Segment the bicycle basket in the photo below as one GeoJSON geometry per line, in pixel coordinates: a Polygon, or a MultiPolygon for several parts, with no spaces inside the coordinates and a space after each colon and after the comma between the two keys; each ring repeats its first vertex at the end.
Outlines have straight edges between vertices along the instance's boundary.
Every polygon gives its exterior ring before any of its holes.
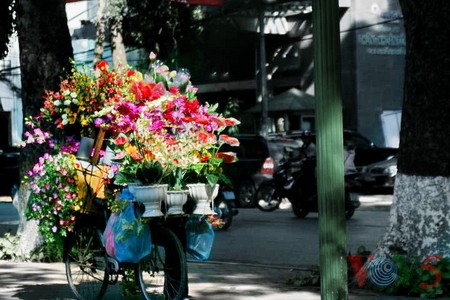
{"type": "Polygon", "coordinates": [[[80,162],[80,167],[77,171],[77,176],[76,180],[78,197],[81,199],[83,204],[80,211],[82,213],[90,214],[93,213],[95,214],[99,212],[98,208],[94,205],[94,198],[102,199],[106,199],[105,188],[105,182],[107,179],[107,175],[110,167],[105,165],[97,165],[95,166],[84,162],[80,162]]]}

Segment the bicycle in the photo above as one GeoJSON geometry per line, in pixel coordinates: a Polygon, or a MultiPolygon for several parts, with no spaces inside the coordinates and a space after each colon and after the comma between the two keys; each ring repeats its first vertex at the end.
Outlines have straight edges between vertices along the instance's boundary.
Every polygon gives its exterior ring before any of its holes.
{"type": "Polygon", "coordinates": [[[144,299],[164,299],[173,300],[182,299],[187,291],[187,266],[184,248],[174,231],[169,228],[174,226],[175,218],[153,218],[147,220],[152,239],[152,250],[150,255],[136,263],[120,263],[114,258],[107,255],[102,236],[110,213],[107,207],[105,200],[98,197],[98,188],[92,189],[92,182],[102,182],[94,172],[95,165],[90,165],[91,169],[83,168],[87,191],[94,191],[90,198],[90,212],[86,212],[77,216],[77,222],[74,232],[67,238],[64,251],[64,259],[67,279],[70,287],[75,296],[80,300],[101,299],[105,294],[109,285],[117,284],[120,274],[126,280],[125,269],[132,269],[134,273],[134,280],[136,284],[136,290],[140,292],[144,299]]]}

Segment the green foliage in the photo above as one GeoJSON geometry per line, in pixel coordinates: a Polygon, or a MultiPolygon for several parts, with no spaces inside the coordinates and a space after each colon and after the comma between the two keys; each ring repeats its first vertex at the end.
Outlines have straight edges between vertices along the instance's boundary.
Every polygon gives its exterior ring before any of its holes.
{"type": "Polygon", "coordinates": [[[123,23],[124,44],[130,47],[143,48],[148,52],[153,51],[158,53],[160,58],[164,60],[171,56],[175,55],[178,41],[185,35],[192,31],[193,19],[200,14],[193,14],[198,8],[169,0],[156,0],[150,1],[126,0],[126,8],[123,23]]]}
{"type": "Polygon", "coordinates": [[[14,30],[15,23],[14,14],[15,0],[2,0],[0,3],[0,60],[7,56],[9,39],[14,30]]]}
{"type": "Polygon", "coordinates": [[[61,153],[56,156],[46,154],[42,156],[25,178],[25,182],[29,187],[31,192],[25,214],[28,219],[38,220],[39,232],[43,237],[46,242],[62,248],[62,239],[67,236],[67,233],[73,231],[75,223],[75,216],[81,209],[83,202],[88,200],[82,198],[78,195],[77,176],[77,164],[74,155],[66,153],[61,153]]]}
{"type": "Polygon", "coordinates": [[[164,169],[160,162],[156,161],[144,161],[137,167],[136,172],[136,176],[137,180],[138,180],[145,185],[154,183],[156,182],[160,182],[160,181],[164,174],[164,169]]]}
{"type": "Polygon", "coordinates": [[[19,255],[18,248],[20,236],[7,233],[2,237],[0,237],[0,260],[26,261],[43,262],[58,262],[62,261],[63,255],[63,247],[62,243],[58,246],[55,247],[55,244],[51,244],[45,243],[35,249],[31,252],[29,257],[26,257],[19,255]]]}
{"type": "Polygon", "coordinates": [[[17,251],[16,251],[19,240],[18,236],[11,235],[10,233],[6,233],[3,237],[0,238],[0,260],[11,260],[15,259],[17,255],[17,251]]]}
{"type": "MultiPolygon", "coordinates": [[[[372,282],[369,273],[365,281],[365,287],[366,287],[392,295],[411,296],[416,296],[427,299],[445,296],[450,294],[450,257],[443,257],[439,255],[427,257],[426,259],[422,260],[404,255],[395,255],[386,259],[391,259],[396,266],[396,279],[392,284],[386,287],[381,287],[376,284],[376,281],[372,282]]],[[[372,259],[368,259],[368,261],[363,268],[366,268],[372,259]]],[[[382,276],[383,272],[380,268],[378,276],[382,276]]]]}
{"type": "Polygon", "coordinates": [[[135,273],[135,269],[133,265],[124,265],[123,267],[122,265],[123,275],[121,284],[122,288],[122,295],[123,295],[125,299],[130,300],[141,299],[141,295],[135,279],[136,278],[135,273]]]}
{"type": "Polygon", "coordinates": [[[318,266],[312,266],[310,273],[306,275],[302,274],[296,275],[289,278],[288,277],[287,283],[296,287],[315,286],[320,286],[320,270],[318,266]]]}

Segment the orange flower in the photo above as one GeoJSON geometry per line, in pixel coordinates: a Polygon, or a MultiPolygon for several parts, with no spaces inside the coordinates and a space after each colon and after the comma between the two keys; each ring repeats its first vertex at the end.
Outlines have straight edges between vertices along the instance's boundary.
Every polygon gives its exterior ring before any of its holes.
{"type": "Polygon", "coordinates": [[[133,160],[137,161],[141,161],[143,159],[139,152],[138,151],[137,147],[133,146],[130,146],[126,148],[125,151],[133,160]]]}
{"type": "Polygon", "coordinates": [[[177,144],[177,140],[174,138],[167,138],[166,141],[168,145],[175,145],[177,144]]]}
{"type": "Polygon", "coordinates": [[[209,154],[201,153],[203,154],[199,154],[200,162],[206,162],[210,159],[210,155],[209,154]]]}
{"type": "Polygon", "coordinates": [[[144,156],[145,160],[154,160],[155,158],[154,154],[148,149],[145,149],[144,152],[144,156]]]}

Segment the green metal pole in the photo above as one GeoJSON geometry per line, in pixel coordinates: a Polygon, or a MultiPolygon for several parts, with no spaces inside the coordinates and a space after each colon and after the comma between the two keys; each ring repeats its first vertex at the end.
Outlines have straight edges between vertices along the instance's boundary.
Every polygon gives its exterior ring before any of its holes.
{"type": "Polygon", "coordinates": [[[313,10],[314,62],[317,136],[317,173],[319,216],[320,273],[321,277],[321,297],[325,300],[342,300],[348,298],[346,249],[347,249],[344,191],[343,129],[342,116],[340,46],[339,21],[339,5],[338,0],[312,0],[313,10]]]}

